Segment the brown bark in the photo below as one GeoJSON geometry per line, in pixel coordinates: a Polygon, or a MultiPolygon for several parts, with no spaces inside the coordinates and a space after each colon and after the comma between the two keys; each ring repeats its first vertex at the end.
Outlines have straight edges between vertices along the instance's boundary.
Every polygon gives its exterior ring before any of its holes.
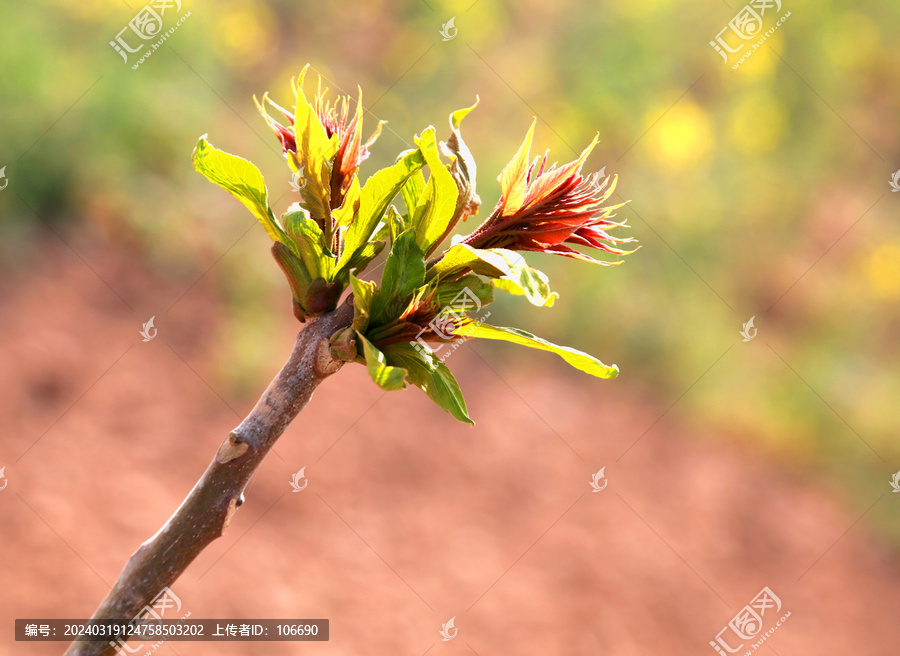
{"type": "MultiPolygon", "coordinates": [[[[335,333],[350,325],[353,317],[352,296],[334,312],[308,320],[308,324],[299,334],[289,360],[270,384],[248,416],[228,435],[205,472],[184,501],[162,528],[130,557],[117,581],[91,619],[131,620],[155,597],[178,578],[203,549],[222,535],[235,511],[243,502],[243,492],[250,478],[279,437],[310,399],[315,388],[326,378],[341,368],[343,362],[334,358],[328,341],[335,333]]],[[[117,652],[108,642],[73,642],[66,651],[66,656],[103,656],[117,652]]]]}

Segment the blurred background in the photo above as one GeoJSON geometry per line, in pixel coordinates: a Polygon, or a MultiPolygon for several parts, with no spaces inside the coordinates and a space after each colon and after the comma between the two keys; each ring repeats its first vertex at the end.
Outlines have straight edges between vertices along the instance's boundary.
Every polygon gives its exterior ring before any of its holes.
{"type": "MultiPolygon", "coordinates": [[[[484,343],[467,344],[451,357],[477,426],[459,426],[415,388],[384,396],[355,365],[326,382],[257,475],[227,534],[200,557],[174,588],[194,618],[330,617],[329,643],[170,643],[158,651],[177,654],[400,653],[715,653],[707,643],[766,585],[793,614],[762,649],[784,656],[814,653],[896,654],[900,535],[891,477],[900,466],[896,416],[900,379],[900,225],[890,179],[900,164],[900,7],[887,0],[782,0],[780,28],[736,71],[708,45],[741,8],[720,0],[500,1],[495,0],[199,1],[168,8],[166,27],[191,14],[136,71],[108,45],[142,7],[115,0],[41,0],[0,6],[0,163],[7,186],[0,190],[1,464],[8,484],[0,493],[0,653],[17,653],[12,618],[89,617],[133,550],[164,522],[199,476],[225,434],[248,410],[287,356],[296,330],[286,284],[268,252],[269,238],[241,205],[193,171],[189,156],[199,136],[260,166],[279,214],[295,200],[279,145],[253,107],[253,93],[290,105],[290,79],[308,62],[332,90],[363,91],[366,135],[380,119],[388,121],[360,175],[388,164],[429,124],[448,135],[447,114],[480,98],[463,131],[477,162],[484,217],[498,198],[497,175],[537,116],[536,148],[568,162],[599,132],[601,141],[587,167],[619,175],[620,212],[643,247],[620,267],[603,268],[539,255],[529,260],[548,274],[561,299],[549,311],[506,296],[492,306],[491,323],[514,325],[620,365],[616,381],[592,380],[543,355],[484,343]],[[287,481],[305,465],[310,487],[294,495],[287,481]],[[160,338],[144,343],[138,331],[152,315],[160,338]],[[602,466],[610,483],[599,495],[587,484],[602,466]],[[453,616],[460,634],[445,642],[438,631],[453,616]],[[745,343],[739,331],[752,316],[758,335],[745,343]]],[[[62,653],[64,643],[28,645],[31,653],[62,653]]]]}

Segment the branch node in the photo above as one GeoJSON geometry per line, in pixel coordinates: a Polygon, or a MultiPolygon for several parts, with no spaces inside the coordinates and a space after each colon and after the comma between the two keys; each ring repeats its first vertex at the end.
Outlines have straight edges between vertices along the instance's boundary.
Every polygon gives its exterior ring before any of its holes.
{"type": "Polygon", "coordinates": [[[356,331],[351,327],[335,333],[330,340],[331,352],[332,358],[343,363],[355,361],[358,356],[358,349],[356,337],[356,331]]]}
{"type": "Polygon", "coordinates": [[[239,505],[238,499],[232,498],[229,502],[226,514],[224,520],[221,532],[223,536],[228,526],[239,505]]]}
{"type": "Polygon", "coordinates": [[[323,376],[327,376],[336,373],[344,363],[334,357],[329,339],[322,339],[319,343],[316,353],[316,361],[315,368],[318,373],[323,376]]]}
{"type": "Polygon", "coordinates": [[[216,456],[216,461],[220,464],[224,464],[240,457],[246,453],[249,448],[249,444],[241,439],[242,438],[232,431],[221,446],[216,456]]]}

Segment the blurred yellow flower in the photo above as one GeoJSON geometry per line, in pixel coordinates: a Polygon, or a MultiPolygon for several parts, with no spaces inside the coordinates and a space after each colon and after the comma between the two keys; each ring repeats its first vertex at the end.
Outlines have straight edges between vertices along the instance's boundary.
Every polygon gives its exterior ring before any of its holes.
{"type": "Polygon", "coordinates": [[[869,284],[875,295],[879,297],[892,299],[900,297],[900,244],[895,243],[883,245],[876,249],[867,261],[866,272],[869,284]]]}
{"type": "MultiPolygon", "coordinates": [[[[688,99],[684,99],[662,117],[650,131],[644,141],[644,146],[651,156],[666,166],[677,169],[696,163],[708,153],[713,139],[713,132],[710,120],[704,110],[688,99]]],[[[651,126],[666,109],[658,108],[646,116],[646,125],[651,126]]]]}
{"type": "MultiPolygon", "coordinates": [[[[512,46],[516,41],[510,34],[510,7],[505,7],[498,3],[478,2],[471,6],[472,11],[459,16],[456,22],[461,32],[469,43],[476,47],[488,43],[495,43],[499,40],[512,46]]],[[[551,5],[554,11],[561,11],[563,2],[551,5]]],[[[453,15],[454,10],[448,8],[443,15],[449,16],[453,15]]]]}
{"type": "Polygon", "coordinates": [[[756,80],[771,77],[776,67],[781,61],[777,54],[782,51],[781,34],[775,31],[749,59],[742,64],[739,70],[740,76],[745,80],[756,80]]]}
{"type": "MultiPolygon", "coordinates": [[[[777,53],[783,52],[783,39],[781,29],[769,36],[766,40],[736,71],[729,66],[722,66],[720,70],[720,79],[725,88],[739,88],[772,78],[777,67],[782,63],[777,53]]],[[[733,64],[740,57],[732,55],[731,63],[733,64]]]]}
{"type": "Polygon", "coordinates": [[[273,41],[272,35],[277,33],[277,23],[271,11],[262,3],[251,3],[251,6],[222,10],[218,19],[216,32],[220,37],[216,50],[230,65],[245,69],[253,66],[268,58],[273,41]]]}
{"type": "Polygon", "coordinates": [[[741,153],[753,155],[770,151],[780,143],[786,122],[786,111],[782,104],[772,95],[766,91],[744,93],[729,115],[727,130],[728,139],[741,153]]]}

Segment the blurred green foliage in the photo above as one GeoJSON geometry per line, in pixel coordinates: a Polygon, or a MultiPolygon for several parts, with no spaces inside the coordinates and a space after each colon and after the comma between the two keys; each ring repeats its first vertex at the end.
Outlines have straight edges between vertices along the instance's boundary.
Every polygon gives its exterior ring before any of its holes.
{"type": "Polygon", "coordinates": [[[647,0],[520,2],[430,0],[298,3],[260,0],[184,3],[193,15],[139,70],[130,70],[107,44],[139,9],[115,0],[47,0],[4,6],[0,28],[2,159],[12,186],[0,194],[0,250],[6,263],[25,267],[20,247],[41,225],[24,201],[60,231],[90,231],[101,240],[135,249],[187,287],[221,257],[214,274],[230,310],[219,331],[231,376],[240,381],[270,367],[273,312],[284,311],[283,282],[269,260],[267,238],[240,206],[193,173],[189,155],[200,134],[216,134],[219,146],[259,164],[279,213],[294,200],[279,149],[256,113],[250,96],[269,90],[274,100],[289,104],[287,80],[306,62],[344,92],[362,85],[369,129],[379,117],[390,121],[362,175],[388,164],[428,123],[445,130],[448,111],[482,100],[467,122],[467,140],[477,159],[484,215],[497,199],[496,175],[515,151],[534,115],[538,116],[537,144],[561,162],[571,159],[598,130],[602,141],[588,166],[620,175],[620,197],[632,200],[621,212],[644,247],[623,266],[600,270],[538,255],[532,262],[549,274],[561,297],[551,314],[510,299],[499,302],[494,318],[579,347],[621,367],[620,384],[653,407],[638,435],[686,391],[673,413],[770,456],[816,469],[850,492],[855,507],[866,507],[900,463],[895,405],[900,387],[898,340],[900,285],[899,199],[887,182],[900,163],[900,5],[889,0],[783,0],[792,18],[738,71],[725,66],[708,44],[738,10],[725,4],[647,0]],[[758,338],[743,344],[738,330],[755,314],[758,338]],[[458,37],[442,42],[439,27],[455,15],[458,37]]]}

